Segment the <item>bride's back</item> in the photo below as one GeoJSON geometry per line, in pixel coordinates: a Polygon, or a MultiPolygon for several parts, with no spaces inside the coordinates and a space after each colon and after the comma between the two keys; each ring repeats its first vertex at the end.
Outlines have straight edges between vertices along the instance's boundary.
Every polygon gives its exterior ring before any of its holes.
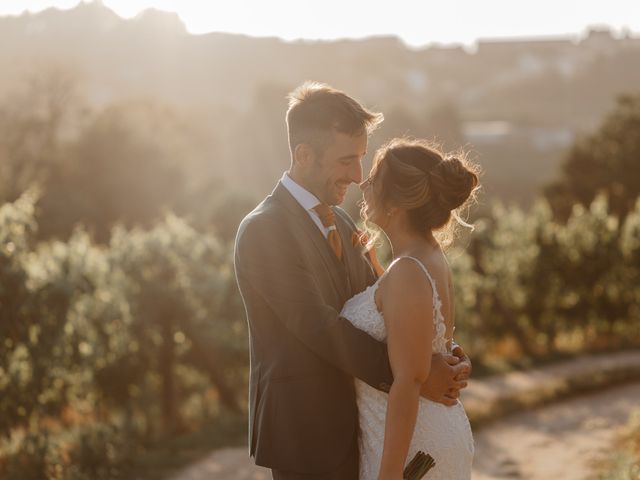
{"type": "MultiPolygon", "coordinates": [[[[433,284],[433,305],[436,310],[441,313],[446,327],[445,337],[448,348],[453,335],[455,320],[454,295],[451,271],[445,256],[440,247],[426,246],[422,248],[417,248],[397,257],[392,263],[381,280],[379,292],[376,292],[376,305],[381,312],[383,308],[381,299],[383,295],[385,284],[392,276],[399,274],[400,266],[397,262],[412,260],[420,264],[426,273],[420,281],[424,281],[425,287],[431,290],[433,284]]],[[[420,295],[419,290],[412,294],[420,295]]]]}
{"type": "Polygon", "coordinates": [[[429,273],[434,282],[437,293],[441,301],[441,305],[440,309],[443,316],[446,327],[446,332],[445,337],[448,342],[452,339],[455,323],[454,291],[451,270],[444,254],[440,248],[417,252],[412,256],[421,261],[429,273]]]}

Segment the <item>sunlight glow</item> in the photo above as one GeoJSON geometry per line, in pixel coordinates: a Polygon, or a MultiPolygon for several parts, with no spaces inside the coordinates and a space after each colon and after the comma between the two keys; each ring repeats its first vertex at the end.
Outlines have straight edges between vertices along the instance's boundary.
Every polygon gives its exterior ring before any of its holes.
{"type": "MultiPolygon", "coordinates": [[[[324,0],[320,2],[304,0],[244,0],[203,2],[196,0],[102,0],[103,4],[125,18],[133,17],[145,9],[150,7],[178,13],[190,33],[203,33],[213,31],[240,33],[256,36],[276,36],[289,40],[302,38],[311,39],[359,38],[372,35],[399,35],[407,44],[417,46],[432,43],[463,43],[469,45],[479,38],[575,35],[583,34],[588,26],[610,26],[618,33],[627,31],[640,32],[640,3],[626,0],[593,0],[583,1],[531,0],[515,2],[504,0],[458,0],[435,2],[415,0],[395,0],[392,9],[389,3],[358,0],[324,0]]],[[[19,14],[26,9],[33,12],[49,7],[70,8],[78,4],[78,0],[5,0],[0,3],[0,14],[19,14]]]]}

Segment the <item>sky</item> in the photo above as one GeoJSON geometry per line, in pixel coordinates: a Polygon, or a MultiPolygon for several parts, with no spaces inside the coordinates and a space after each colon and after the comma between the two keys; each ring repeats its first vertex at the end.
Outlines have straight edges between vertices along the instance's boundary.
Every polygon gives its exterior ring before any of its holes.
{"type": "MultiPolygon", "coordinates": [[[[299,0],[101,0],[104,4],[125,18],[133,17],[146,8],[152,7],[178,13],[190,33],[221,32],[243,33],[254,36],[277,36],[287,40],[312,39],[360,38],[373,35],[396,35],[412,46],[421,46],[434,43],[471,45],[479,38],[504,38],[542,36],[583,36],[589,26],[610,26],[617,35],[629,30],[640,37],[640,0],[437,0],[323,0],[319,1],[299,0]]],[[[0,15],[19,14],[27,10],[36,12],[52,6],[65,9],[75,7],[79,0],[0,0],[0,15]]]]}

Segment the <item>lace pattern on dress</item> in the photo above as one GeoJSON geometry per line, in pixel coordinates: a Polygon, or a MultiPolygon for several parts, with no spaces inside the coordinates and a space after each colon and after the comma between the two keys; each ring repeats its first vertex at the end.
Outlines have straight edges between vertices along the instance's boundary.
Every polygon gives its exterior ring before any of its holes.
{"type": "Polygon", "coordinates": [[[389,267],[385,273],[372,285],[362,292],[351,298],[345,305],[341,314],[357,327],[365,331],[375,338],[380,341],[386,340],[386,330],[384,322],[379,320],[382,315],[378,310],[375,301],[375,294],[380,282],[386,275],[389,271],[392,265],[405,257],[414,261],[419,265],[426,275],[431,285],[433,292],[433,305],[434,337],[432,343],[433,353],[447,353],[447,345],[445,320],[441,310],[442,306],[442,302],[437,290],[435,282],[422,262],[414,257],[407,256],[397,258],[389,267]]]}

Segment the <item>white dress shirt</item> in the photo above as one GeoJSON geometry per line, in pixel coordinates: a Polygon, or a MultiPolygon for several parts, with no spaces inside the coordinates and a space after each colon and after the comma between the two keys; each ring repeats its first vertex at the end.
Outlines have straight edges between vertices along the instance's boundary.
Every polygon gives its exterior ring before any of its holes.
{"type": "Polygon", "coordinates": [[[324,227],[319,216],[313,208],[322,203],[313,194],[297,183],[285,172],[280,181],[284,187],[288,190],[295,199],[307,212],[311,218],[323,234],[327,239],[329,231],[337,227],[333,226],[327,228],[324,227]]]}

